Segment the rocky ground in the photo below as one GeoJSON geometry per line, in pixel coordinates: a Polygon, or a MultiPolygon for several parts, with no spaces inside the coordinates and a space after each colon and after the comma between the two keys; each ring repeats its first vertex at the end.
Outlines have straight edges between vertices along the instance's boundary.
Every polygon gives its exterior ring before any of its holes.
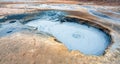
{"type": "MultiPolygon", "coordinates": [[[[60,10],[63,10],[68,12],[71,14],[68,16],[73,17],[80,18],[86,20],[86,22],[96,27],[102,28],[105,31],[111,35],[112,41],[111,41],[112,43],[108,49],[107,49],[105,54],[102,56],[87,56],[83,54],[78,51],[70,51],[61,43],[55,40],[55,38],[42,34],[36,34],[32,32],[34,31],[24,31],[17,33],[12,34],[4,37],[0,37],[0,64],[120,64],[120,27],[120,22],[119,24],[120,19],[119,6],[103,6],[105,7],[98,5],[87,5],[85,4],[80,6],[83,6],[81,7],[74,5],[70,5],[76,8],[72,9],[69,9],[70,6],[66,7],[67,8],[62,7],[62,9],[60,8],[56,8],[54,9],[60,10]],[[91,14],[91,10],[95,8],[97,11],[107,15],[108,16],[112,17],[112,19],[100,19],[102,18],[91,14]],[[113,20],[113,18],[117,19],[119,20],[113,20]],[[111,12],[107,11],[109,10],[113,12],[111,12]],[[92,7],[94,8],[89,8],[92,7]]],[[[53,9],[55,8],[54,7],[48,8],[47,7],[51,5],[49,5],[45,7],[41,6],[42,7],[38,7],[39,4],[31,4],[23,5],[23,2],[22,5],[18,4],[4,4],[0,5],[0,18],[4,18],[7,15],[13,14],[30,13],[40,11],[40,10],[53,9]]],[[[76,4],[77,1],[75,1],[71,4],[76,4]]],[[[65,1],[70,4],[71,2],[65,1]]],[[[47,3],[51,4],[48,2],[47,2],[47,3]]]]}

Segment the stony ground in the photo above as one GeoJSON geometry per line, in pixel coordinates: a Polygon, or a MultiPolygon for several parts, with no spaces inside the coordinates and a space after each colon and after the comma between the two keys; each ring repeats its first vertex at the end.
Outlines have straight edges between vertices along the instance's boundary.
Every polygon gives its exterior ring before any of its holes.
{"type": "MultiPolygon", "coordinates": [[[[70,51],[62,44],[56,41],[55,42],[55,38],[45,35],[41,34],[36,34],[31,31],[24,31],[17,33],[15,33],[11,35],[3,37],[0,38],[0,64],[120,64],[120,46],[119,48],[120,39],[119,41],[120,35],[120,23],[113,22],[109,22],[109,21],[98,18],[89,14],[86,9],[82,9],[82,8],[75,11],[66,11],[68,12],[72,15],[70,16],[73,17],[82,18],[86,20],[92,21],[91,25],[97,24],[94,26],[97,26],[102,28],[105,30],[107,30],[103,28],[105,28],[109,29],[108,33],[111,34],[113,43],[107,51],[106,49],[106,54],[103,56],[87,56],[83,54],[78,51],[70,51]],[[101,26],[98,26],[99,25],[101,26]]],[[[14,4],[12,4],[7,5],[1,5],[0,11],[0,18],[2,18],[6,15],[19,13],[23,13],[35,11],[41,10],[41,8],[38,8],[34,7],[34,8],[29,6],[29,10],[28,8],[26,9],[23,7],[14,7],[13,8],[14,4]]],[[[113,16],[111,17],[119,18],[120,16],[120,15],[115,14],[111,13],[107,13],[103,11],[99,10],[99,12],[101,12],[113,16]]],[[[117,7],[108,7],[108,9],[112,10],[116,8],[117,7]]]]}

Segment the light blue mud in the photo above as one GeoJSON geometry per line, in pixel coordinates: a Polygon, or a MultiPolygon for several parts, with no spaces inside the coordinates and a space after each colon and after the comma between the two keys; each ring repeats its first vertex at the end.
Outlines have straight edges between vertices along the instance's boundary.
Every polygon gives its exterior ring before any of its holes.
{"type": "Polygon", "coordinates": [[[15,20],[14,21],[6,22],[0,24],[0,37],[6,36],[20,31],[25,30],[26,30],[26,27],[24,26],[19,22],[15,20]]]}
{"type": "Polygon", "coordinates": [[[113,18],[107,15],[100,12],[98,12],[94,10],[88,10],[88,12],[94,16],[95,16],[102,19],[110,20],[116,22],[120,22],[120,19],[116,18],[113,18]]]}
{"type": "Polygon", "coordinates": [[[51,35],[55,37],[56,39],[62,43],[70,50],[77,50],[87,55],[103,55],[103,54],[105,50],[109,45],[110,43],[110,39],[109,35],[108,35],[104,32],[96,28],[89,25],[88,27],[88,25],[76,23],[77,21],[78,20],[70,19],[68,20],[64,19],[65,15],[67,15],[67,13],[66,12],[58,11],[44,11],[39,13],[34,17],[30,19],[30,20],[26,22],[25,20],[23,23],[23,25],[19,20],[21,19],[25,16],[23,15],[17,15],[7,16],[7,19],[4,19],[4,18],[0,20],[1,21],[0,26],[0,37],[2,37],[8,35],[24,30],[28,29],[32,27],[37,28],[38,31],[42,33],[46,33],[51,35]],[[66,21],[61,21],[61,19],[64,20],[66,21]]]}
{"type": "Polygon", "coordinates": [[[94,27],[90,26],[89,27],[86,25],[80,24],[73,22],[64,22],[60,23],[62,22],[58,19],[62,17],[60,16],[62,16],[66,13],[59,12],[57,11],[46,11],[44,12],[40,12],[43,13],[39,16],[40,18],[36,20],[33,20],[25,24],[25,25],[37,28],[38,31],[41,32],[47,33],[52,35],[53,36],[58,40],[64,44],[69,50],[77,50],[87,55],[103,55],[103,54],[105,50],[108,46],[110,43],[110,37],[104,32],[94,27]]]}

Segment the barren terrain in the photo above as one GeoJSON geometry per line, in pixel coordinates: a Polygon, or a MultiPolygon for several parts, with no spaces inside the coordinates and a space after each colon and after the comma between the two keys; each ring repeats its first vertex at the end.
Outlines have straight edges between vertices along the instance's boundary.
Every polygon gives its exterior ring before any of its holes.
{"type": "MultiPolygon", "coordinates": [[[[0,64],[120,64],[120,21],[120,9],[119,2],[117,3],[112,4],[112,6],[108,6],[108,4],[104,3],[101,4],[103,5],[98,5],[102,3],[98,3],[100,2],[90,4],[92,3],[84,2],[86,3],[75,1],[70,1],[64,0],[66,1],[60,1],[60,0],[53,2],[55,1],[51,0],[49,1],[33,2],[29,1],[28,3],[22,2],[0,2],[0,19],[2,19],[6,17],[7,15],[18,14],[27,13],[31,13],[38,12],[42,10],[60,10],[65,11],[69,13],[68,17],[77,18],[81,19],[79,20],[84,20],[85,23],[89,23],[92,26],[99,28],[108,33],[111,37],[111,42],[112,44],[106,50],[104,55],[102,56],[89,56],[85,55],[79,51],[74,51],[76,50],[69,51],[66,46],[61,43],[58,41],[56,41],[56,38],[44,34],[40,34],[36,31],[31,29],[30,30],[18,32],[13,34],[2,37],[0,37],[0,64]],[[100,13],[105,14],[105,16],[110,17],[108,18],[104,18],[99,15],[100,13]],[[69,5],[64,5],[63,7],[59,7],[57,4],[71,4],[69,5]],[[69,8],[70,6],[74,8],[73,9],[69,8]],[[98,12],[99,14],[95,13],[93,12],[98,12]],[[55,8],[54,6],[58,6],[58,7],[55,8]],[[44,6],[41,5],[44,4],[44,6]]],[[[29,16],[23,20],[29,20],[29,18],[33,18],[29,16]]],[[[5,21],[9,21],[9,18],[8,20],[5,21]]]]}

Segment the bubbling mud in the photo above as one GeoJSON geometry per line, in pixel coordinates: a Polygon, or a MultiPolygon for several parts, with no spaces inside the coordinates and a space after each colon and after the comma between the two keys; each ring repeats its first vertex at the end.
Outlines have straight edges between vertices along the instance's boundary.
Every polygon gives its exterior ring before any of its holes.
{"type": "Polygon", "coordinates": [[[32,19],[26,20],[28,21],[22,20],[20,19],[27,18],[26,16],[29,16],[29,14],[23,14],[22,16],[22,14],[7,16],[6,18],[0,19],[0,37],[4,37],[4,36],[12,34],[16,32],[22,31],[27,29],[27,30],[31,28],[32,27],[38,31],[38,32],[47,34],[47,35],[55,37],[57,41],[62,43],[70,50],[77,50],[83,53],[83,54],[90,55],[95,55],[99,56],[104,54],[105,49],[109,46],[110,42],[110,36],[103,31],[87,24],[83,24],[79,23],[81,21],[73,18],[69,18],[65,16],[69,13],[66,12],[54,10],[49,10],[47,11],[43,11],[38,13],[32,17],[30,18],[32,19]]]}
{"type": "Polygon", "coordinates": [[[110,37],[104,32],[94,27],[83,24],[77,23],[76,24],[77,20],[71,20],[63,22],[61,21],[67,13],[59,11],[42,11],[44,12],[40,12],[39,19],[29,21],[24,25],[32,27],[37,28],[37,29],[39,32],[43,32],[51,35],[56,38],[56,39],[62,43],[70,50],[77,50],[87,55],[95,55],[99,56],[104,54],[105,49],[109,46],[110,42],[110,37]]]}

